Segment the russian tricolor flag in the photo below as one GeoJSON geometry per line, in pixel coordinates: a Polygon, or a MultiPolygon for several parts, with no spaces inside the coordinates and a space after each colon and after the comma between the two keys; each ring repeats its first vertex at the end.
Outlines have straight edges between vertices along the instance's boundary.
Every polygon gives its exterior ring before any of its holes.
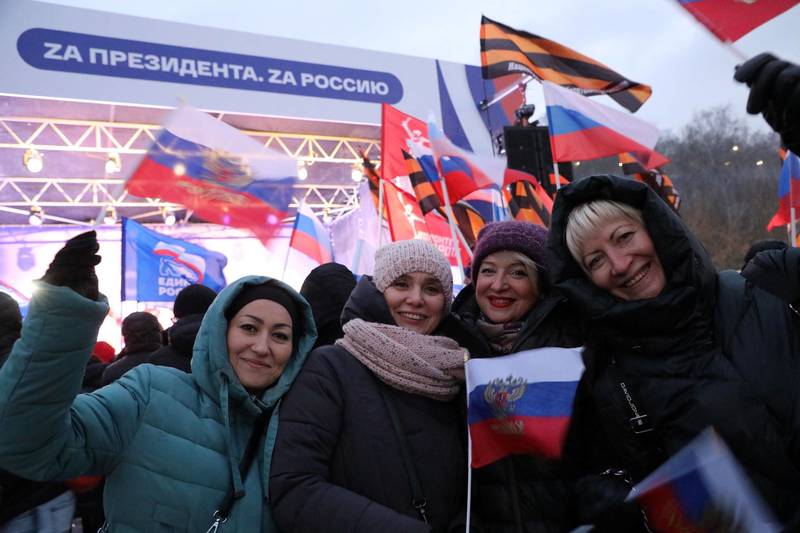
{"type": "Polygon", "coordinates": [[[654,150],[660,134],[656,127],[628,113],[599,104],[576,92],[559,86],[545,80],[543,84],[552,154],[555,162],[588,160],[611,156],[626,152],[634,152],[647,169],[663,164],[664,158],[654,150]]]}
{"type": "MultiPolygon", "coordinates": [[[[778,209],[768,224],[767,229],[769,231],[776,227],[788,224],[792,221],[791,208],[794,207],[796,211],[800,208],[800,157],[791,152],[787,151],[783,164],[780,176],[778,189],[779,203],[778,209]]],[[[799,211],[795,216],[800,215],[799,211]]]]}
{"type": "Polygon", "coordinates": [[[229,125],[189,106],[183,105],[168,115],[164,127],[127,182],[127,191],[137,196],[156,198],[184,205],[198,216],[210,222],[249,229],[263,242],[268,241],[286,215],[297,173],[296,163],[288,156],[268,148],[229,125]]]}
{"type": "Polygon", "coordinates": [[[511,454],[529,454],[555,459],[560,457],[571,415],[576,388],[583,371],[581,348],[541,348],[501,357],[469,359],[466,364],[466,377],[469,432],[471,444],[471,467],[477,468],[491,463],[511,454]]]}
{"type": "Polygon", "coordinates": [[[722,440],[712,429],[707,429],[650,475],[633,488],[626,501],[636,499],[646,512],[649,526],[655,531],[666,533],[678,532],[709,533],[721,531],[776,532],[782,529],[762,502],[734,457],[722,440]]]}
{"type": "Polygon", "coordinates": [[[330,239],[329,232],[317,218],[311,209],[303,202],[298,208],[294,226],[289,246],[294,249],[304,254],[321,265],[332,261],[332,249],[330,239]]]}

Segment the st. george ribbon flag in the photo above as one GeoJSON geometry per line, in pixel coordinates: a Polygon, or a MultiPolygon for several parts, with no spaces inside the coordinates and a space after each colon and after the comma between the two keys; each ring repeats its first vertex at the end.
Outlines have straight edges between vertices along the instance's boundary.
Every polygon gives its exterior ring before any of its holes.
{"type": "Polygon", "coordinates": [[[560,457],[571,415],[577,385],[584,368],[581,356],[582,348],[561,348],[550,347],[525,351],[501,357],[469,359],[465,365],[468,411],[468,420],[472,454],[471,467],[478,468],[512,454],[528,454],[553,459],[560,457]]]}
{"type": "Polygon", "coordinates": [[[626,152],[633,152],[648,170],[664,164],[668,161],[654,149],[660,133],[656,127],[628,113],[599,104],[573,91],[549,82],[543,82],[552,152],[554,161],[570,161],[595,159],[615,155],[626,152]]]}
{"type": "Polygon", "coordinates": [[[267,148],[233,127],[187,105],[183,105],[170,113],[155,141],[127,182],[127,192],[137,196],[158,198],[183,205],[205,220],[218,224],[248,229],[264,243],[270,239],[286,215],[297,173],[296,163],[288,156],[267,148]]]}
{"type": "Polygon", "coordinates": [[[180,239],[168,236],[147,228],[131,219],[123,218],[122,225],[122,301],[172,302],[181,289],[191,284],[203,284],[218,292],[227,285],[223,271],[227,263],[226,255],[180,239]]]}
{"type": "Polygon", "coordinates": [[[711,429],[707,429],[632,489],[626,501],[637,500],[646,513],[651,530],[663,533],[677,533],[681,532],[704,533],[744,531],[755,533],[772,533],[782,530],[763,503],[734,457],[720,437],[711,429]]]}

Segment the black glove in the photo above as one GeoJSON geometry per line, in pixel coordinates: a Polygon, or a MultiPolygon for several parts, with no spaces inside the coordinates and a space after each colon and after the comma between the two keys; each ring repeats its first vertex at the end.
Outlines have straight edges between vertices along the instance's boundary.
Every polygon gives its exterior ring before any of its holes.
{"type": "Polygon", "coordinates": [[[41,280],[53,285],[69,287],[86,298],[97,300],[99,296],[98,281],[94,268],[102,259],[97,253],[99,249],[95,231],[90,231],[81,234],[67,241],[64,246],[55,256],[41,280]]]}
{"type": "Polygon", "coordinates": [[[747,112],[751,114],[762,113],[767,122],[781,137],[783,144],[795,154],[800,153],[800,66],[779,59],[769,53],[763,53],[736,67],[734,79],[747,84],[751,89],[747,104],[747,112]]]}

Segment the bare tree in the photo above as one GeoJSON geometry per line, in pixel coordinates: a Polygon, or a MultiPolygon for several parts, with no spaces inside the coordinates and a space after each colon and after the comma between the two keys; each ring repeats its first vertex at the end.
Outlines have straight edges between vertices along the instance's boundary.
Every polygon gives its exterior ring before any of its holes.
{"type": "MultiPolygon", "coordinates": [[[[696,113],[690,123],[677,133],[666,133],[656,148],[672,160],[663,170],[671,177],[681,197],[680,215],[709,251],[717,268],[740,268],[746,250],[753,242],[767,238],[786,238],[785,229],[779,228],[767,233],[766,227],[778,204],[777,186],[781,163],[778,153],[779,140],[777,135],[767,132],[755,132],[749,129],[743,120],[733,115],[730,107],[718,107],[696,113]]],[[[574,168],[576,179],[595,174],[622,174],[615,157],[584,162],[574,168]]]]}

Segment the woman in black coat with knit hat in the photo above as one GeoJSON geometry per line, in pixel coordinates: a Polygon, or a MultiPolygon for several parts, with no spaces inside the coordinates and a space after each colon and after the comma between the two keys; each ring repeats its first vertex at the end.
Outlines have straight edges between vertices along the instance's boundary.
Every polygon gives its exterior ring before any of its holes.
{"type": "Polygon", "coordinates": [[[330,531],[398,533],[446,532],[462,523],[466,492],[466,436],[464,398],[462,391],[465,350],[449,337],[459,328],[449,315],[453,280],[449,263],[432,244],[417,239],[389,244],[376,251],[374,279],[363,277],[352,293],[342,315],[344,337],[332,345],[320,347],[313,352],[281,406],[281,419],[270,471],[270,502],[280,531],[309,533],[330,531]]]}
{"type": "Polygon", "coordinates": [[[592,176],[561,189],[554,205],[549,245],[551,281],[579,308],[589,327],[584,358],[586,370],[579,384],[565,458],[578,492],[577,519],[609,531],[641,530],[641,513],[621,503],[632,485],[644,478],[711,425],[730,448],[765,501],[781,521],[797,528],[800,498],[800,332],[793,324],[793,313],[786,302],[753,285],[735,271],[716,272],[704,248],[671,209],[646,184],[613,176],[592,176]]]}
{"type": "MultiPolygon", "coordinates": [[[[578,323],[572,318],[564,297],[552,293],[546,278],[546,248],[547,230],[542,226],[520,221],[506,221],[487,224],[479,233],[472,263],[472,283],[463,289],[454,303],[454,312],[473,335],[468,344],[472,357],[494,357],[542,347],[576,347],[582,345],[582,333],[578,323]]],[[[570,492],[556,461],[528,455],[513,455],[473,471],[473,509],[479,517],[478,522],[484,531],[495,533],[523,533],[564,531],[566,527],[570,492]]]]}

